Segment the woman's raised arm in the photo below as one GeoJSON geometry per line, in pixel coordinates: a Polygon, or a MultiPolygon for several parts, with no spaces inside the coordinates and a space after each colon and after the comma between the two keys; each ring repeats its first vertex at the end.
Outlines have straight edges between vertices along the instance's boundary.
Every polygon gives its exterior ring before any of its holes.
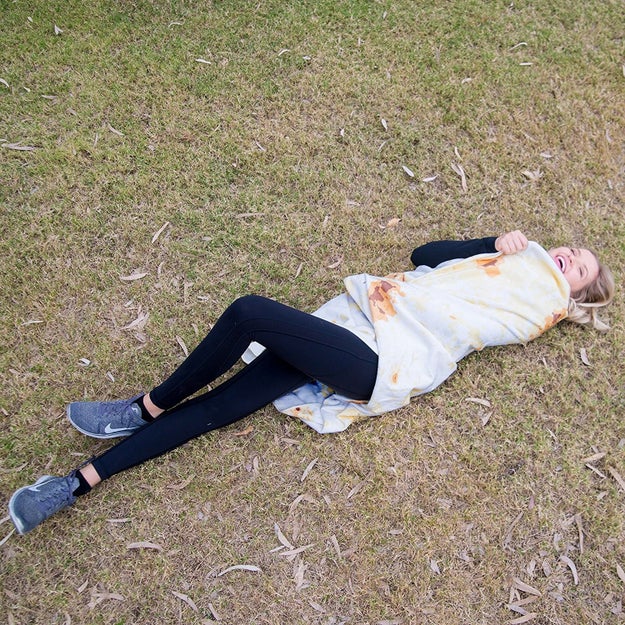
{"type": "Polygon", "coordinates": [[[416,266],[424,265],[433,268],[446,261],[454,259],[466,258],[483,253],[492,253],[498,251],[494,245],[498,237],[486,237],[484,238],[461,241],[455,240],[444,240],[431,242],[416,248],[411,255],[411,262],[416,266]]]}

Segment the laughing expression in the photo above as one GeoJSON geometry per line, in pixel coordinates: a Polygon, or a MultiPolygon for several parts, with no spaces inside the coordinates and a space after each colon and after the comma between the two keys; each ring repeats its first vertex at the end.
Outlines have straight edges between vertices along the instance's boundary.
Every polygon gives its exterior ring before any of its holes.
{"type": "Polygon", "coordinates": [[[572,295],[575,295],[588,286],[597,278],[599,271],[599,265],[596,257],[590,250],[582,248],[560,247],[549,250],[549,254],[566,279],[570,286],[572,295]]]}

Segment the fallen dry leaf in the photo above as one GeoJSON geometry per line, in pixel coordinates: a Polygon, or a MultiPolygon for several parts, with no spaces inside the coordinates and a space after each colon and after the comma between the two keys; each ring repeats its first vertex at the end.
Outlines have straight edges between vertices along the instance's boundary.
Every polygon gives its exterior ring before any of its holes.
{"type": "Polygon", "coordinates": [[[277,523],[274,523],[274,530],[278,539],[281,543],[281,544],[289,549],[294,549],[294,546],[285,536],[277,523]]]}
{"type": "Polygon", "coordinates": [[[306,565],[301,560],[295,564],[294,569],[294,577],[296,585],[296,591],[299,591],[311,585],[304,578],[304,574],[306,569],[306,565]]]}
{"type": "Polygon", "coordinates": [[[584,534],[581,514],[575,514],[575,520],[577,527],[578,531],[579,543],[579,548],[580,554],[584,554],[584,534]]]}
{"type": "Polygon", "coordinates": [[[502,543],[504,547],[508,545],[511,541],[513,532],[516,526],[522,518],[524,514],[524,511],[520,511],[517,515],[508,528],[504,537],[502,543]]]}
{"type": "Polygon", "coordinates": [[[414,179],[415,175],[411,169],[404,165],[402,165],[402,167],[403,171],[410,177],[414,179]]]}
{"type": "Polygon", "coordinates": [[[87,587],[89,582],[88,578],[84,583],[79,586],[76,590],[79,594],[83,592],[87,587]]]}
{"type": "Polygon", "coordinates": [[[527,613],[524,606],[535,602],[539,598],[533,595],[523,599],[519,599],[512,604],[507,605],[508,609],[519,612],[523,615],[527,613]]]}
{"type": "Polygon", "coordinates": [[[2,147],[9,149],[20,151],[33,151],[37,149],[36,147],[32,146],[24,146],[19,143],[4,143],[3,142],[2,147]]]}
{"type": "Polygon", "coordinates": [[[439,176],[438,174],[436,175],[435,175],[423,178],[422,181],[423,182],[427,183],[435,181],[439,176]]]}
{"type": "Polygon", "coordinates": [[[241,218],[256,217],[264,216],[265,214],[266,213],[258,212],[244,212],[246,213],[242,213],[235,215],[236,218],[241,219],[241,218]]]}
{"type": "Polygon", "coordinates": [[[310,544],[297,548],[287,551],[279,553],[280,556],[288,557],[297,555],[298,554],[308,549],[314,545],[314,543],[310,543],[310,544]]]}
{"type": "Polygon", "coordinates": [[[616,566],[617,575],[622,582],[625,583],[625,572],[621,566],[617,563],[616,566]]]}
{"type": "Polygon", "coordinates": [[[166,221],[161,227],[153,236],[151,242],[155,243],[159,237],[170,224],[170,222],[166,221]]]}
{"type": "Polygon", "coordinates": [[[141,541],[139,542],[133,542],[127,544],[127,549],[145,549],[161,551],[164,549],[158,544],[146,541],[141,541]]]}
{"type": "Polygon", "coordinates": [[[120,280],[125,281],[135,281],[143,278],[149,274],[146,272],[142,272],[140,273],[133,273],[129,275],[125,276],[120,276],[120,280]]]}
{"type": "Polygon", "coordinates": [[[386,119],[382,118],[381,119],[381,123],[385,131],[388,131],[388,125],[386,119]]]}
{"type": "Polygon", "coordinates": [[[583,364],[587,366],[591,366],[591,364],[588,358],[587,352],[585,348],[581,348],[580,351],[580,357],[583,364]]]}
{"type": "Polygon", "coordinates": [[[506,620],[507,625],[520,625],[524,623],[526,623],[532,620],[538,616],[538,614],[536,613],[530,613],[518,618],[507,621],[506,620]]]}
{"type": "Polygon", "coordinates": [[[452,162],[451,167],[454,172],[460,176],[461,180],[461,185],[463,192],[467,192],[468,188],[466,177],[464,170],[461,165],[452,162]]]}
{"type": "Polygon", "coordinates": [[[582,459],[581,462],[586,463],[594,463],[602,459],[606,456],[606,452],[599,452],[587,457],[582,459]]]}
{"type": "Polygon", "coordinates": [[[1,78],[0,79],[0,83],[4,85],[5,85],[6,88],[10,88],[9,83],[5,80],[1,78]]]}
{"type": "Polygon", "coordinates": [[[347,495],[346,499],[350,499],[358,493],[363,487],[365,483],[364,481],[357,484],[351,489],[347,495]]]}
{"type": "Polygon", "coordinates": [[[389,220],[386,225],[386,228],[394,228],[400,223],[401,219],[396,217],[389,220]]]}
{"type": "Polygon", "coordinates": [[[483,406],[488,408],[492,407],[492,405],[490,401],[486,399],[479,398],[473,397],[469,397],[465,399],[465,401],[475,403],[483,406]]]}
{"type": "Polygon", "coordinates": [[[234,433],[233,435],[238,437],[247,436],[253,432],[254,431],[254,427],[253,425],[249,425],[244,429],[240,431],[234,433]]]}
{"type": "Polygon", "coordinates": [[[309,600],[308,602],[311,607],[315,610],[321,613],[325,613],[326,612],[324,608],[319,604],[313,601],[314,600],[309,600]]]}
{"type": "Polygon", "coordinates": [[[262,569],[254,565],[234,565],[227,568],[221,572],[217,575],[218,577],[222,576],[231,571],[240,570],[254,572],[262,572],[262,569]]]}
{"type": "Polygon", "coordinates": [[[1,546],[6,543],[16,530],[14,529],[16,528],[12,528],[10,532],[0,541],[0,546],[1,546]]]}
{"type": "Polygon", "coordinates": [[[107,124],[108,130],[114,134],[115,134],[118,136],[124,136],[124,133],[123,133],[115,128],[110,124],[107,124]]]}
{"type": "Polygon", "coordinates": [[[574,582],[574,585],[578,585],[579,581],[578,573],[576,566],[572,560],[567,556],[563,555],[559,558],[563,562],[568,566],[572,573],[574,582]]]}
{"type": "Polygon", "coordinates": [[[306,494],[301,494],[290,504],[289,509],[289,513],[290,515],[297,506],[298,506],[301,501],[306,501],[310,503],[317,503],[315,499],[311,496],[306,494]]]}
{"type": "Polygon", "coordinates": [[[340,264],[341,264],[343,260],[343,256],[340,256],[340,257],[331,263],[332,264],[327,265],[327,268],[332,269],[338,268],[340,264]]]}
{"type": "Polygon", "coordinates": [[[607,467],[608,471],[619,485],[624,492],[625,492],[625,482],[618,472],[612,467],[607,467]]]}
{"type": "Polygon", "coordinates": [[[334,534],[330,537],[330,540],[336,552],[339,559],[342,559],[342,555],[338,540],[334,534]]]}
{"type": "Polygon", "coordinates": [[[188,605],[196,612],[198,612],[198,608],[194,602],[188,595],[174,591],[172,591],[172,594],[184,602],[188,605]]]}
{"type": "Polygon", "coordinates": [[[523,170],[522,173],[527,179],[531,181],[535,181],[539,180],[542,176],[542,173],[540,169],[538,169],[533,171],[529,170],[523,170]]]}
{"type": "Polygon", "coordinates": [[[513,587],[525,593],[534,595],[539,596],[541,595],[540,591],[527,584],[518,578],[514,577],[513,580],[513,587]]]}
{"type": "Polygon", "coordinates": [[[107,600],[126,601],[122,594],[115,593],[94,593],[88,606],[91,610],[104,601],[107,600]]]}
{"type": "Polygon", "coordinates": [[[145,326],[149,318],[149,313],[145,313],[139,312],[138,317],[133,321],[126,325],[121,327],[122,330],[131,330],[135,329],[142,330],[145,326]]]}
{"type": "Polygon", "coordinates": [[[175,339],[181,348],[186,358],[187,356],[188,358],[189,353],[188,349],[184,341],[180,336],[176,335],[175,339]]]}
{"type": "Polygon", "coordinates": [[[318,461],[318,458],[315,458],[309,463],[304,471],[300,480],[300,482],[303,482],[309,474],[312,469],[318,461]]]}
{"type": "Polygon", "coordinates": [[[188,486],[195,477],[194,473],[187,478],[181,482],[177,484],[169,485],[168,488],[174,490],[178,490],[178,491],[182,490],[188,486]]]}
{"type": "Polygon", "coordinates": [[[587,463],[584,465],[595,473],[602,479],[606,479],[607,476],[599,470],[594,466],[591,464],[587,463]]]}
{"type": "Polygon", "coordinates": [[[55,24],[54,25],[54,32],[57,36],[63,33],[63,30],[55,24]]]}

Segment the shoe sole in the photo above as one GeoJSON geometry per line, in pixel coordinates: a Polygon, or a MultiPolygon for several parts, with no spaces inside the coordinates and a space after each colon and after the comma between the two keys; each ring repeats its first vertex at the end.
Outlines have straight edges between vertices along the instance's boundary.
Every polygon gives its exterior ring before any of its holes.
{"type": "Polygon", "coordinates": [[[10,517],[19,535],[23,535],[30,531],[26,529],[24,525],[19,518],[14,508],[14,503],[20,493],[47,480],[52,478],[54,476],[42,476],[33,484],[19,488],[12,496],[9,501],[8,508],[10,517]]]}
{"type": "Polygon", "coordinates": [[[120,437],[124,437],[128,436],[139,428],[126,429],[115,432],[108,434],[104,434],[96,433],[86,430],[82,428],[73,421],[71,414],[71,403],[66,410],[66,414],[68,419],[74,428],[83,434],[90,437],[100,439],[108,439],[120,437]]]}

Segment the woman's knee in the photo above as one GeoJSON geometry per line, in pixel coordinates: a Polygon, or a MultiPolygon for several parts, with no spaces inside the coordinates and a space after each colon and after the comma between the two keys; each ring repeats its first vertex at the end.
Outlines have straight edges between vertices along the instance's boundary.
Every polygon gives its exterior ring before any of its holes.
{"type": "Polygon", "coordinates": [[[236,323],[242,322],[256,316],[263,306],[266,305],[266,302],[271,301],[264,297],[252,294],[239,297],[229,306],[226,312],[231,320],[236,323]]]}

